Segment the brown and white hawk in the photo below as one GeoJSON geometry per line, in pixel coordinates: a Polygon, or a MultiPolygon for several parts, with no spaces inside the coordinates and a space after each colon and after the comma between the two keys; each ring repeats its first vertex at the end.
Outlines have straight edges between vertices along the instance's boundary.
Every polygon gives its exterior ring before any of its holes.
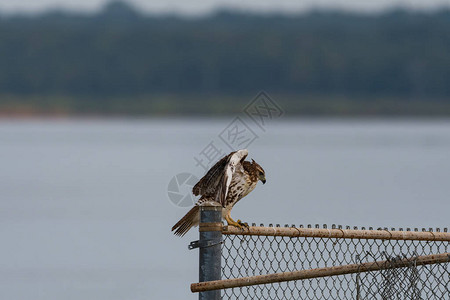
{"type": "Polygon", "coordinates": [[[218,161],[194,187],[192,191],[194,195],[201,197],[190,211],[172,227],[172,231],[177,235],[182,236],[188,232],[190,228],[199,224],[199,206],[203,205],[209,202],[218,202],[223,206],[222,215],[229,225],[241,228],[248,227],[247,223],[233,220],[230,215],[231,210],[238,201],[248,195],[256,186],[259,179],[263,184],[266,182],[264,169],[252,159],[252,162],[244,161],[248,154],[248,150],[245,149],[232,152],[218,161]]]}

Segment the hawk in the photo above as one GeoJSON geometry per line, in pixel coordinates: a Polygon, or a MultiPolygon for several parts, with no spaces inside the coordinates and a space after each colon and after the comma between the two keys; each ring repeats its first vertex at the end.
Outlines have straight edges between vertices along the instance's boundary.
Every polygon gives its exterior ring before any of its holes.
{"type": "Polygon", "coordinates": [[[200,217],[199,206],[203,205],[209,202],[217,202],[221,204],[223,208],[222,213],[222,218],[226,220],[228,224],[239,228],[248,227],[248,224],[241,222],[241,220],[234,221],[230,215],[231,210],[238,201],[248,195],[256,186],[259,179],[264,185],[266,181],[264,169],[252,159],[252,162],[244,161],[249,153],[246,149],[236,151],[232,152],[219,160],[193,188],[192,193],[197,196],[200,195],[201,197],[190,211],[172,227],[172,231],[175,231],[175,235],[183,236],[194,226],[198,226],[200,217]]]}

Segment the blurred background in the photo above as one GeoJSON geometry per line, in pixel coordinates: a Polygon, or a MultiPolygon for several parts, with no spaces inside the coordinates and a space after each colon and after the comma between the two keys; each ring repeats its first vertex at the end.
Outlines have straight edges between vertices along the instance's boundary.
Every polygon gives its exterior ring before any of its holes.
{"type": "Polygon", "coordinates": [[[447,0],[359,1],[220,1],[91,1],[45,0],[22,1],[0,0],[0,299],[197,299],[189,290],[189,284],[198,280],[198,252],[186,249],[189,242],[198,238],[195,229],[181,239],[172,235],[170,228],[196,201],[189,196],[191,187],[218,158],[237,148],[248,148],[250,156],[266,169],[267,184],[259,186],[233,209],[233,217],[250,223],[317,224],[386,227],[448,227],[450,184],[450,5],[447,0]]]}

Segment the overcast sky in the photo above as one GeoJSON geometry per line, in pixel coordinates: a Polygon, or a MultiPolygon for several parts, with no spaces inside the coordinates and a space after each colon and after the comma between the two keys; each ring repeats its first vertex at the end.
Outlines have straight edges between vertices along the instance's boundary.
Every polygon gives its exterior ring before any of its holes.
{"type": "MultiPolygon", "coordinates": [[[[304,11],[313,8],[337,8],[356,11],[372,12],[394,7],[399,6],[407,7],[413,9],[433,9],[445,6],[450,8],[450,0],[248,0],[244,1],[240,0],[187,0],[183,1],[177,0],[129,0],[129,2],[145,11],[155,13],[165,13],[172,12],[186,14],[202,14],[207,13],[221,7],[233,7],[245,10],[270,12],[271,11],[293,12],[304,11]]],[[[38,12],[56,8],[83,11],[94,11],[99,10],[108,0],[0,0],[0,14],[7,14],[21,12],[38,12]]]]}

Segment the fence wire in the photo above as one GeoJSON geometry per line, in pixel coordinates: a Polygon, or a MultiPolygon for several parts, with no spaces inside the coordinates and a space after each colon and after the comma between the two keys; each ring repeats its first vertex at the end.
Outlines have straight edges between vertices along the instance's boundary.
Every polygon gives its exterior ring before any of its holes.
{"type": "Polygon", "coordinates": [[[222,250],[222,279],[226,279],[335,266],[350,264],[388,260],[390,268],[384,270],[359,273],[270,284],[228,289],[222,291],[223,299],[358,299],[380,299],[384,300],[397,299],[450,299],[449,263],[445,263],[419,266],[415,266],[415,258],[419,256],[443,253],[449,252],[449,241],[427,241],[360,239],[295,237],[265,236],[225,235],[222,250]],[[407,267],[395,268],[396,260],[407,258],[411,261],[407,267]]]}

